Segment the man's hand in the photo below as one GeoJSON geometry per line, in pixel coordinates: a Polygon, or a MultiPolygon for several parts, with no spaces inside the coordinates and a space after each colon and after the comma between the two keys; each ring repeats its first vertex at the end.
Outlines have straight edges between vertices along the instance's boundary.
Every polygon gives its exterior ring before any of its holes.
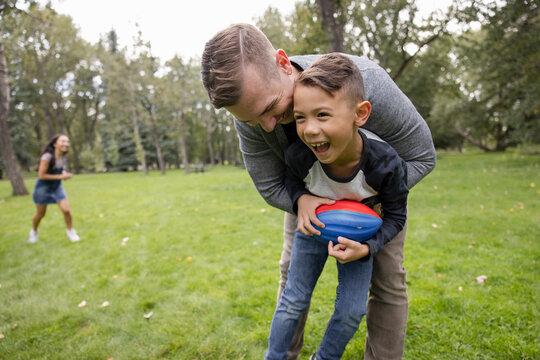
{"type": "Polygon", "coordinates": [[[326,204],[326,205],[330,205],[335,203],[335,201],[327,198],[323,198],[319,197],[309,194],[304,194],[298,198],[297,202],[298,212],[298,216],[297,229],[305,235],[309,236],[316,235],[320,235],[320,231],[317,230],[313,227],[312,222],[320,228],[324,228],[324,224],[316,217],[315,211],[318,206],[326,204]]]}
{"type": "Polygon", "coordinates": [[[344,264],[353,261],[355,261],[369,255],[369,246],[343,237],[338,237],[339,243],[335,245],[330,241],[328,244],[328,251],[329,255],[336,258],[340,263],[344,264]]]}

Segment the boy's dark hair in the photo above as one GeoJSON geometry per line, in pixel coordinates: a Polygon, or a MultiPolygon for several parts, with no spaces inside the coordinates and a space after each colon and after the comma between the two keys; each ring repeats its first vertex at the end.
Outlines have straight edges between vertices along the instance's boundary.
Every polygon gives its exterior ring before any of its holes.
{"type": "Polygon", "coordinates": [[[353,105],[360,101],[365,100],[365,94],[363,80],[361,73],[356,64],[345,55],[338,53],[330,53],[320,57],[301,73],[296,80],[296,84],[301,84],[305,86],[311,86],[318,87],[333,97],[338,92],[342,90],[343,94],[353,105]]]}
{"type": "Polygon", "coordinates": [[[253,65],[263,78],[268,80],[279,78],[279,73],[273,56],[275,51],[272,45],[264,33],[253,25],[245,24],[233,24],[218,33],[206,43],[201,62],[201,71],[203,84],[207,91],[212,105],[216,108],[232,106],[237,104],[242,94],[243,75],[246,65],[253,65]]]}

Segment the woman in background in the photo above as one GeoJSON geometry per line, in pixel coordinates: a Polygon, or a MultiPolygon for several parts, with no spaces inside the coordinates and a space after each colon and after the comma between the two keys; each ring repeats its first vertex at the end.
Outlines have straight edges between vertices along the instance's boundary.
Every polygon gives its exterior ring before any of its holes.
{"type": "Polygon", "coordinates": [[[62,180],[70,179],[73,174],[64,170],[67,164],[66,157],[70,144],[68,137],[62,134],[59,134],[50,139],[44,148],[39,160],[38,177],[33,194],[33,200],[36,205],[36,214],[33,219],[33,226],[29,234],[28,243],[34,243],[38,241],[38,227],[41,220],[46,215],[47,205],[57,203],[65,217],[66,229],[67,236],[72,243],[81,240],[72,226],[72,217],[66,193],[62,184],[62,180]]]}

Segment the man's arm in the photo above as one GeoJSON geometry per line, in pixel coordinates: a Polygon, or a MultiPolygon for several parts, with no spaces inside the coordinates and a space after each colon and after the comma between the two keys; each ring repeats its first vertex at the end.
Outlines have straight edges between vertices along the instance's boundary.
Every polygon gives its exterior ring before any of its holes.
{"type": "Polygon", "coordinates": [[[276,139],[273,150],[260,133],[261,129],[235,120],[235,126],[239,137],[240,147],[246,168],[256,188],[267,203],[272,206],[294,214],[293,209],[292,202],[287,192],[284,184],[286,167],[284,160],[284,151],[276,139]],[[277,156],[277,151],[281,151],[282,157],[277,156]]]}
{"type": "Polygon", "coordinates": [[[408,177],[407,184],[410,189],[424,177],[432,171],[436,163],[436,154],[430,130],[425,121],[408,98],[398,87],[383,68],[367,60],[353,57],[362,71],[367,99],[372,103],[372,112],[368,121],[363,127],[375,133],[394,148],[402,159],[406,161],[408,177]]]}

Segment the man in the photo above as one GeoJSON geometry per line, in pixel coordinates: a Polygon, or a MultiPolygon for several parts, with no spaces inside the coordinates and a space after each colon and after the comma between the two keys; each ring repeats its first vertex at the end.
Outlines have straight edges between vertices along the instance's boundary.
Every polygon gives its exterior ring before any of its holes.
{"type": "MultiPolygon", "coordinates": [[[[203,82],[212,103],[216,108],[225,108],[236,117],[235,125],[240,138],[240,145],[246,167],[261,196],[271,205],[285,211],[284,226],[284,244],[280,265],[281,275],[278,299],[285,285],[296,221],[292,203],[284,186],[285,170],[284,152],[288,144],[298,139],[292,115],[292,106],[294,81],[298,74],[316,59],[315,55],[297,56],[289,59],[283,50],[275,50],[264,34],[254,26],[243,24],[234,24],[220,32],[207,42],[202,59],[202,72],[203,82]]],[[[407,184],[410,189],[435,167],[436,156],[429,128],[407,97],[400,90],[383,69],[371,61],[357,57],[351,57],[360,70],[364,79],[366,99],[373,105],[370,120],[363,126],[390,144],[406,162],[408,175],[407,184]]],[[[373,272],[366,319],[367,329],[365,359],[398,359],[402,357],[405,337],[408,307],[406,287],[406,273],[403,267],[403,249],[407,225],[403,230],[373,257],[373,272]]],[[[305,318],[300,324],[288,354],[287,359],[296,359],[301,349],[305,318]]],[[[329,199],[322,199],[306,193],[298,199],[298,203],[307,202],[329,203],[329,199]]]]}

